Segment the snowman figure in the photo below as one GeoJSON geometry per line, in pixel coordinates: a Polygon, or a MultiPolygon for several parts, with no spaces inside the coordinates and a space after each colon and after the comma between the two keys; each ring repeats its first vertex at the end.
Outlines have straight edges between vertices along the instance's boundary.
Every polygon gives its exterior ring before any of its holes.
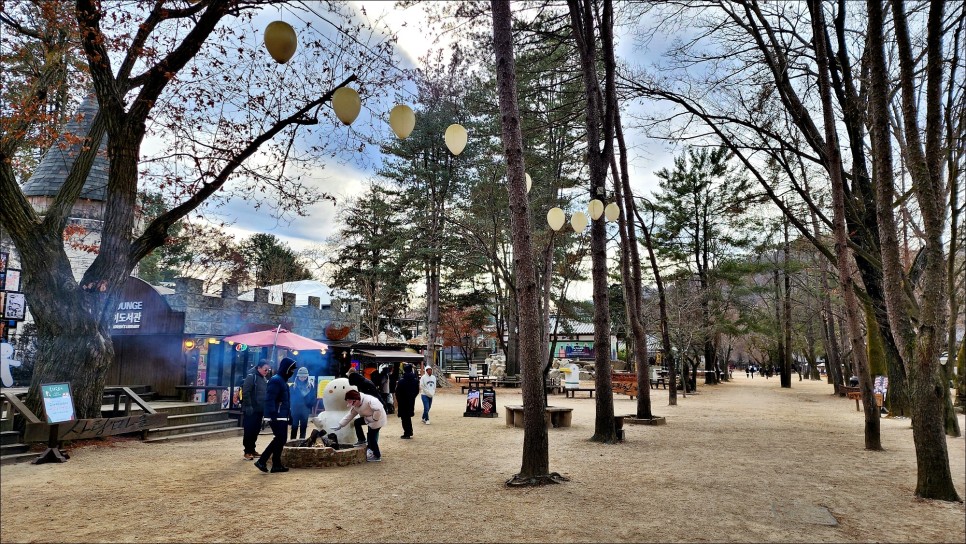
{"type": "Polygon", "coordinates": [[[329,381],[325,386],[322,398],[325,409],[310,421],[324,434],[335,433],[340,444],[352,444],[356,442],[356,436],[354,428],[351,424],[337,431],[332,431],[347,414],[350,410],[345,401],[345,393],[350,390],[358,390],[356,386],[350,385],[347,378],[340,378],[329,381]]]}
{"type": "Polygon", "coordinates": [[[4,387],[13,387],[13,380],[11,372],[11,367],[18,367],[22,365],[21,361],[13,360],[14,350],[12,344],[3,341],[0,345],[0,381],[4,387]]]}

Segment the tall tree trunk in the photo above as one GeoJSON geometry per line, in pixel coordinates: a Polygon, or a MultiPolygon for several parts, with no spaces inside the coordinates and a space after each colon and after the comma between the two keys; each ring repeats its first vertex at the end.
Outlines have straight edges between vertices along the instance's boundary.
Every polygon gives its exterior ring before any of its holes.
{"type": "Polygon", "coordinates": [[[884,49],[884,14],[879,0],[869,0],[867,4],[869,13],[868,32],[870,67],[871,142],[873,150],[876,185],[876,208],[879,219],[882,265],[888,314],[900,353],[908,371],[914,442],[917,456],[917,496],[948,501],[960,501],[951,475],[944,431],[944,384],[939,369],[938,356],[944,328],[945,310],[946,265],[942,239],[945,219],[945,197],[942,173],[942,122],[940,109],[943,64],[942,43],[944,1],[930,4],[926,33],[926,51],[925,128],[919,126],[920,113],[916,104],[920,91],[914,83],[914,73],[918,68],[911,49],[903,1],[893,0],[892,9],[900,72],[900,93],[906,141],[903,149],[922,218],[924,234],[922,288],[917,306],[903,279],[894,213],[894,189],[891,139],[889,134],[888,101],[891,90],[886,69],[884,49]],[[914,325],[911,315],[915,310],[918,318],[914,325]]]}
{"type": "MultiPolygon", "coordinates": [[[[615,134],[620,154],[620,173],[618,177],[615,157],[610,158],[615,178],[615,198],[621,210],[618,222],[624,252],[622,262],[622,274],[625,290],[630,296],[625,296],[628,318],[633,334],[628,343],[628,347],[633,346],[637,362],[636,367],[638,388],[636,417],[640,419],[653,419],[650,392],[650,381],[649,356],[647,348],[647,335],[643,315],[642,274],[639,246],[633,219],[637,211],[629,179],[629,166],[627,158],[627,148],[622,129],[619,107],[613,109],[615,134]]],[[[614,64],[613,47],[605,50],[608,64],[614,64]]],[[[615,94],[609,99],[617,105],[616,88],[610,90],[615,94]]]]}
{"type": "MultiPolygon", "coordinates": [[[[612,0],[604,0],[601,23],[595,26],[593,0],[568,0],[573,35],[579,54],[586,101],[587,147],[590,184],[590,198],[605,200],[607,171],[613,146],[613,103],[601,98],[611,96],[610,90],[614,85],[614,67],[605,67],[606,90],[601,89],[597,73],[598,62],[595,27],[599,28],[603,48],[613,47],[612,0]]],[[[591,220],[591,246],[594,319],[596,412],[594,433],[591,440],[614,444],[617,440],[614,412],[609,346],[610,335],[606,251],[606,229],[603,220],[591,220]]]]}
{"type": "Polygon", "coordinates": [[[783,314],[782,325],[784,337],[784,351],[781,363],[782,366],[780,380],[782,388],[791,388],[791,382],[792,350],[791,337],[791,289],[789,269],[789,242],[788,223],[787,218],[783,217],[783,231],[784,235],[783,250],[783,272],[782,270],[784,284],[783,307],[783,314]]]}
{"type": "Polygon", "coordinates": [[[642,219],[636,207],[633,207],[634,212],[645,238],[645,244],[658,293],[661,336],[663,352],[663,362],[668,368],[668,384],[669,394],[668,405],[677,406],[677,376],[676,361],[674,360],[669,330],[669,323],[664,282],[657,264],[652,240],[649,228],[642,219]]]}
{"type": "Polygon", "coordinates": [[[828,171],[832,184],[832,190],[834,217],[835,249],[839,280],[845,302],[849,334],[853,343],[852,355],[855,360],[863,398],[865,421],[865,448],[871,450],[881,450],[879,411],[875,405],[872,384],[864,349],[860,344],[862,337],[860,322],[860,309],[851,272],[851,255],[849,251],[845,215],[845,191],[842,162],[835,124],[835,113],[833,109],[829,77],[828,47],[825,41],[825,25],[822,5],[814,0],[810,0],[808,5],[812,15],[812,22],[818,68],[819,92],[822,106],[825,135],[825,149],[828,156],[828,171]]]}
{"type": "Polygon", "coordinates": [[[510,5],[508,0],[491,0],[493,27],[493,40],[504,152],[506,158],[515,274],[517,290],[517,309],[520,332],[520,349],[523,379],[521,385],[524,408],[524,442],[521,471],[506,483],[510,485],[536,485],[564,480],[560,475],[549,471],[549,440],[544,418],[543,388],[540,337],[538,333],[539,313],[539,296],[533,259],[529,206],[526,193],[522,137],[516,89],[515,65],[513,54],[510,5]]]}

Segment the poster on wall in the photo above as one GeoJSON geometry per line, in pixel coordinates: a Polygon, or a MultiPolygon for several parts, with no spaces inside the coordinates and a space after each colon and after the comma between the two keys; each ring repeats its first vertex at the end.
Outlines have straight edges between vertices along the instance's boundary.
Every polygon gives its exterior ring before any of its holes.
{"type": "Polygon", "coordinates": [[[7,267],[9,256],[10,255],[6,252],[0,252],[0,271],[4,271],[7,267]]]}
{"type": "Polygon", "coordinates": [[[5,307],[3,316],[5,319],[22,320],[25,318],[26,308],[26,302],[24,293],[14,292],[8,292],[6,295],[5,307]]]}
{"type": "Polygon", "coordinates": [[[3,286],[3,290],[10,292],[13,291],[20,291],[21,275],[21,270],[17,269],[7,269],[5,280],[3,286]]]}

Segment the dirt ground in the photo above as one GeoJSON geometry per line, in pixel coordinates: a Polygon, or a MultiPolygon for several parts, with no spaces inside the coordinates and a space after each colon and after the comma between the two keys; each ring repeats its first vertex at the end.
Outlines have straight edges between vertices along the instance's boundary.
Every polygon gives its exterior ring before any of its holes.
{"type": "MultiPolygon", "coordinates": [[[[401,424],[394,415],[379,438],[384,462],[330,469],[295,469],[285,474],[264,474],[242,459],[241,437],[153,446],[136,441],[73,449],[68,463],[3,466],[0,475],[0,542],[617,542],[966,542],[965,505],[915,499],[916,465],[909,419],[882,419],[883,452],[863,451],[863,420],[853,401],[831,395],[831,387],[823,382],[794,381],[792,390],[780,390],[778,379],[750,379],[738,374],[730,384],[700,387],[699,393],[668,407],[666,390],[652,391],[655,414],[668,417],[663,427],[626,426],[627,441],[615,446],[590,442],[596,400],[553,396],[552,405],[575,407],[572,428],[550,430],[550,468],[570,478],[568,483],[537,488],[507,488],[503,485],[521,466],[523,431],[504,426],[502,404],[520,404],[519,391],[497,389],[501,418],[462,418],[464,398],[451,388],[436,395],[430,427],[416,423],[414,440],[400,440],[401,424]]],[[[966,440],[948,439],[950,463],[959,495],[966,496],[966,440]]],[[[623,397],[615,399],[617,413],[633,413],[635,402],[623,397]]],[[[262,435],[257,447],[265,447],[270,437],[262,435]]]]}

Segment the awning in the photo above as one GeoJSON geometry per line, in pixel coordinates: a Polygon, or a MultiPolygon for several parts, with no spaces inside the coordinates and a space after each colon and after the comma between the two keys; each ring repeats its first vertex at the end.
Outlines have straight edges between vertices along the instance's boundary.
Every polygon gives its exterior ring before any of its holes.
{"type": "Polygon", "coordinates": [[[355,350],[354,355],[360,358],[370,359],[376,362],[411,362],[418,363],[424,361],[424,356],[421,354],[403,351],[387,350],[355,350]]]}

